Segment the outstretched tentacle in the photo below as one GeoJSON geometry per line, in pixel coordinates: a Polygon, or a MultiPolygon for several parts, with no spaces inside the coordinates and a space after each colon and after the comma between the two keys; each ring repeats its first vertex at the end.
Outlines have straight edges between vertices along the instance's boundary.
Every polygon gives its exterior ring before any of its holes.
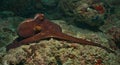
{"type": "Polygon", "coordinates": [[[12,42],[14,43],[9,44],[6,48],[7,51],[10,49],[16,48],[22,45],[27,45],[34,42],[40,41],[41,39],[45,39],[47,37],[45,35],[47,34],[43,33],[42,35],[42,31],[41,33],[39,33],[33,36],[19,41],[17,39],[19,38],[17,38],[12,42]]]}
{"type": "Polygon", "coordinates": [[[116,53],[110,49],[106,47],[101,45],[102,44],[94,43],[95,42],[84,40],[86,39],[77,38],[67,35],[63,33],[58,33],[57,35],[57,33],[52,37],[54,38],[63,40],[71,42],[78,43],[83,45],[87,45],[96,46],[101,48],[105,50],[110,53],[113,52],[111,53],[116,53]]]}

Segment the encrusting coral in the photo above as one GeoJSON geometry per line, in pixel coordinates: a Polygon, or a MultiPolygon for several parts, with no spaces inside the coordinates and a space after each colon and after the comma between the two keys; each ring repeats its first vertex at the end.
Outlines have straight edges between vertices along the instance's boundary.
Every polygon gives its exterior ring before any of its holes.
{"type": "Polygon", "coordinates": [[[94,47],[87,45],[89,46],[78,45],[80,44],[73,44],[75,45],[66,42],[64,41],[60,41],[53,39],[49,39],[51,40],[44,40],[37,43],[39,44],[33,43],[29,45],[24,45],[20,47],[15,49],[11,49],[7,54],[2,57],[2,65],[8,64],[8,65],[12,64],[17,65],[21,64],[24,65],[53,65],[51,64],[58,65],[69,65],[67,64],[72,65],[88,65],[105,64],[105,65],[108,64],[119,65],[119,59],[116,59],[120,56],[116,55],[112,54],[113,53],[108,53],[102,49],[100,48],[94,47]],[[112,61],[109,61],[110,60],[112,61]]]}
{"type": "Polygon", "coordinates": [[[59,25],[56,24],[51,22],[44,17],[44,14],[37,14],[34,19],[30,19],[23,22],[19,25],[18,29],[18,33],[19,37],[13,41],[13,43],[8,45],[6,48],[7,48],[7,50],[21,46],[21,45],[30,44],[30,43],[39,41],[43,39],[53,38],[57,39],[64,40],[71,42],[78,43],[84,45],[90,45],[99,47],[105,49],[106,51],[114,53],[115,52],[106,47],[101,45],[102,44],[94,43],[95,42],[84,40],[86,39],[77,38],[67,35],[63,33],[62,34],[62,30],[59,25]],[[36,30],[36,26],[37,28],[39,30],[36,30]]]}

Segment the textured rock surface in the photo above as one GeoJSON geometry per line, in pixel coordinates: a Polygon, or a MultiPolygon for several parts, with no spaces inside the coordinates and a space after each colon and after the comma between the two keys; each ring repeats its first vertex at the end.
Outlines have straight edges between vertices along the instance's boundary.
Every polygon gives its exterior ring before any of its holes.
{"type": "Polygon", "coordinates": [[[65,19],[68,20],[67,23],[71,23],[74,24],[79,27],[84,27],[85,24],[86,26],[88,29],[90,27],[87,27],[88,26],[93,27],[98,27],[98,28],[104,24],[104,20],[107,13],[108,15],[107,9],[110,9],[108,8],[103,7],[108,5],[103,3],[106,3],[102,1],[98,1],[98,0],[97,1],[96,3],[95,0],[88,0],[90,1],[86,0],[75,0],[77,1],[71,0],[61,0],[59,4],[61,9],[62,10],[64,15],[67,16],[65,19]],[[100,13],[101,12],[103,13],[100,13]],[[84,26],[81,26],[82,25],[84,26]]]}
{"type": "MultiPolygon", "coordinates": [[[[119,65],[120,63],[119,55],[120,57],[120,55],[116,49],[117,55],[111,54],[113,53],[108,53],[102,49],[97,47],[86,45],[81,45],[74,43],[72,43],[72,44],[65,41],[61,41],[53,39],[49,39],[51,40],[44,40],[37,43],[34,43],[30,45],[24,45],[15,49],[12,49],[6,53],[5,51],[4,54],[0,54],[1,55],[0,60],[3,60],[0,63],[3,65],[10,64],[14,64],[33,65],[49,65],[53,64],[55,65],[59,64],[68,65],[94,65],[99,63],[99,64],[110,65],[119,65]],[[99,62],[100,60],[100,63],[99,62]]],[[[63,28],[63,32],[65,33],[79,38],[79,37],[94,41],[94,42],[98,42],[105,46],[109,48],[108,41],[103,33],[100,32],[96,33],[88,30],[76,28],[71,25],[68,26],[64,21],[60,21],[56,20],[54,22],[58,21],[56,22],[63,28]]]]}
{"type": "Polygon", "coordinates": [[[16,29],[18,25],[24,18],[20,17],[8,17],[6,18],[1,18],[0,21],[0,47],[2,47],[10,43],[10,41],[11,43],[13,39],[17,36],[16,31],[16,29]],[[13,25],[14,25],[14,26],[13,27],[13,25]]]}

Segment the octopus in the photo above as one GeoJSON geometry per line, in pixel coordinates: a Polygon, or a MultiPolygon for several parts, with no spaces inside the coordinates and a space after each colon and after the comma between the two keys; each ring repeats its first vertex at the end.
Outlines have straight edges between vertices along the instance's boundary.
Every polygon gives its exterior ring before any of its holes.
{"type": "Polygon", "coordinates": [[[45,18],[44,14],[38,14],[32,19],[28,19],[19,24],[17,31],[19,37],[15,39],[12,43],[6,46],[6,50],[8,51],[8,50],[16,48],[23,45],[27,45],[33,43],[33,42],[37,42],[41,40],[53,38],[55,39],[67,41],[72,43],[76,43],[84,45],[90,45],[99,47],[106,50],[106,51],[114,53],[114,51],[106,47],[101,45],[102,44],[95,43],[91,41],[88,41],[84,39],[73,37],[66,34],[62,32],[62,30],[60,26],[50,21],[46,18],[45,18]]]}

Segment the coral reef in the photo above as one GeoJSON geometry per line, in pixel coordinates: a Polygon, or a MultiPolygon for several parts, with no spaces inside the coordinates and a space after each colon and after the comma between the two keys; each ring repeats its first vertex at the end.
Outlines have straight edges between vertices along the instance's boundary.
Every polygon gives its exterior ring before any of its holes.
{"type": "Polygon", "coordinates": [[[54,40],[50,40],[48,41],[42,41],[38,44],[35,43],[35,44],[23,46],[19,48],[11,50],[3,57],[2,61],[3,65],[6,64],[12,64],[17,65],[15,64],[20,64],[20,63],[24,65],[35,65],[33,64],[37,65],[41,64],[42,65],[49,65],[53,64],[58,65],[56,64],[61,63],[63,65],[68,65],[66,64],[72,65],[72,64],[76,65],[80,64],[81,65],[85,64],[86,65],[86,64],[91,65],[98,64],[96,63],[103,64],[114,64],[119,65],[119,60],[115,59],[117,58],[115,55],[107,53],[104,51],[102,49],[93,47],[85,46],[77,45],[79,44],[74,45],[61,41],[54,40]],[[109,63],[109,60],[112,60],[112,62],[110,61],[109,63]],[[97,61],[101,61],[103,62],[98,63],[100,62],[97,61]],[[54,48],[54,52],[53,50],[54,48]]]}
{"type": "Polygon", "coordinates": [[[120,27],[113,27],[111,28],[107,31],[108,35],[112,36],[110,38],[116,45],[120,50],[120,43],[119,45],[120,41],[120,27]]]}
{"type": "MultiPolygon", "coordinates": [[[[105,21],[105,23],[101,28],[102,31],[105,32],[109,41],[109,45],[110,45],[112,49],[116,49],[120,48],[119,41],[120,43],[119,39],[120,41],[120,34],[119,36],[120,30],[119,31],[120,27],[120,19],[118,15],[117,15],[119,10],[117,9],[116,8],[114,14],[112,14],[109,16],[108,17],[105,21]]],[[[114,4],[113,6],[115,6],[114,4]]]]}
{"type": "Polygon", "coordinates": [[[59,3],[59,5],[64,14],[67,16],[68,20],[69,23],[70,21],[75,24],[79,26],[84,24],[81,23],[88,24],[89,26],[98,27],[100,26],[103,25],[105,17],[105,16],[107,13],[107,8],[104,7],[105,3],[104,5],[104,2],[100,1],[96,2],[93,0],[88,0],[90,1],[84,0],[68,0],[70,1],[66,0],[61,0],[59,3]]]}
{"type": "MultiPolygon", "coordinates": [[[[6,18],[1,18],[0,21],[0,46],[1,48],[6,45],[10,42],[12,42],[13,39],[17,36],[16,32],[16,28],[18,25],[23,19],[22,17],[8,17],[6,18]],[[13,27],[13,25],[14,25],[14,26],[13,27]]],[[[5,17],[6,17],[6,16],[5,15],[5,17]]]]}
{"type": "MultiPolygon", "coordinates": [[[[23,0],[18,1],[16,0],[1,0],[0,5],[0,65],[120,65],[120,44],[119,46],[120,40],[120,12],[120,0],[23,0]],[[26,18],[22,18],[25,17],[31,17],[36,13],[41,13],[41,12],[45,14],[49,19],[56,19],[50,21],[57,24],[62,28],[62,33],[64,33],[73,37],[78,38],[97,43],[99,43],[103,46],[114,51],[115,51],[116,54],[110,53],[99,47],[87,45],[81,45],[74,42],[68,42],[64,40],[60,40],[55,38],[50,37],[49,39],[45,39],[37,42],[29,43],[29,45],[22,45],[16,48],[6,51],[6,45],[10,44],[14,39],[18,37],[17,32],[16,34],[16,29],[21,22],[26,18]],[[93,27],[94,29],[99,28],[102,32],[97,31],[97,32],[89,30],[87,29],[93,27]],[[23,16],[23,17],[19,17],[15,15],[23,16]],[[79,28],[75,26],[79,26],[81,26],[79,28]],[[85,30],[84,27],[88,27],[85,30]],[[74,27],[73,24],[75,25],[74,27]]],[[[37,33],[41,31],[43,27],[37,26],[36,26],[32,29],[37,33]]]]}
{"type": "MultiPolygon", "coordinates": [[[[7,64],[8,65],[12,64],[17,65],[21,64],[22,65],[41,65],[53,65],[51,64],[58,65],[90,65],[95,65],[99,64],[110,65],[119,65],[120,63],[119,55],[120,57],[119,51],[116,50],[117,54],[117,55],[112,54],[114,53],[109,53],[102,49],[101,48],[87,45],[81,45],[74,43],[72,43],[72,44],[65,41],[60,41],[51,38],[50,40],[43,40],[36,43],[34,43],[30,45],[25,45],[18,47],[19,48],[9,50],[8,52],[1,56],[1,54],[0,53],[1,59],[0,57],[1,61],[0,64],[5,65],[7,64]]],[[[95,40],[93,41],[98,42],[107,47],[110,48],[108,42],[108,41],[104,34],[99,32],[94,32],[87,30],[74,27],[75,26],[67,25],[64,21],[54,20],[52,21],[56,23],[56,24],[60,24],[60,25],[62,28],[64,33],[80,38],[91,40],[95,40]]]]}

